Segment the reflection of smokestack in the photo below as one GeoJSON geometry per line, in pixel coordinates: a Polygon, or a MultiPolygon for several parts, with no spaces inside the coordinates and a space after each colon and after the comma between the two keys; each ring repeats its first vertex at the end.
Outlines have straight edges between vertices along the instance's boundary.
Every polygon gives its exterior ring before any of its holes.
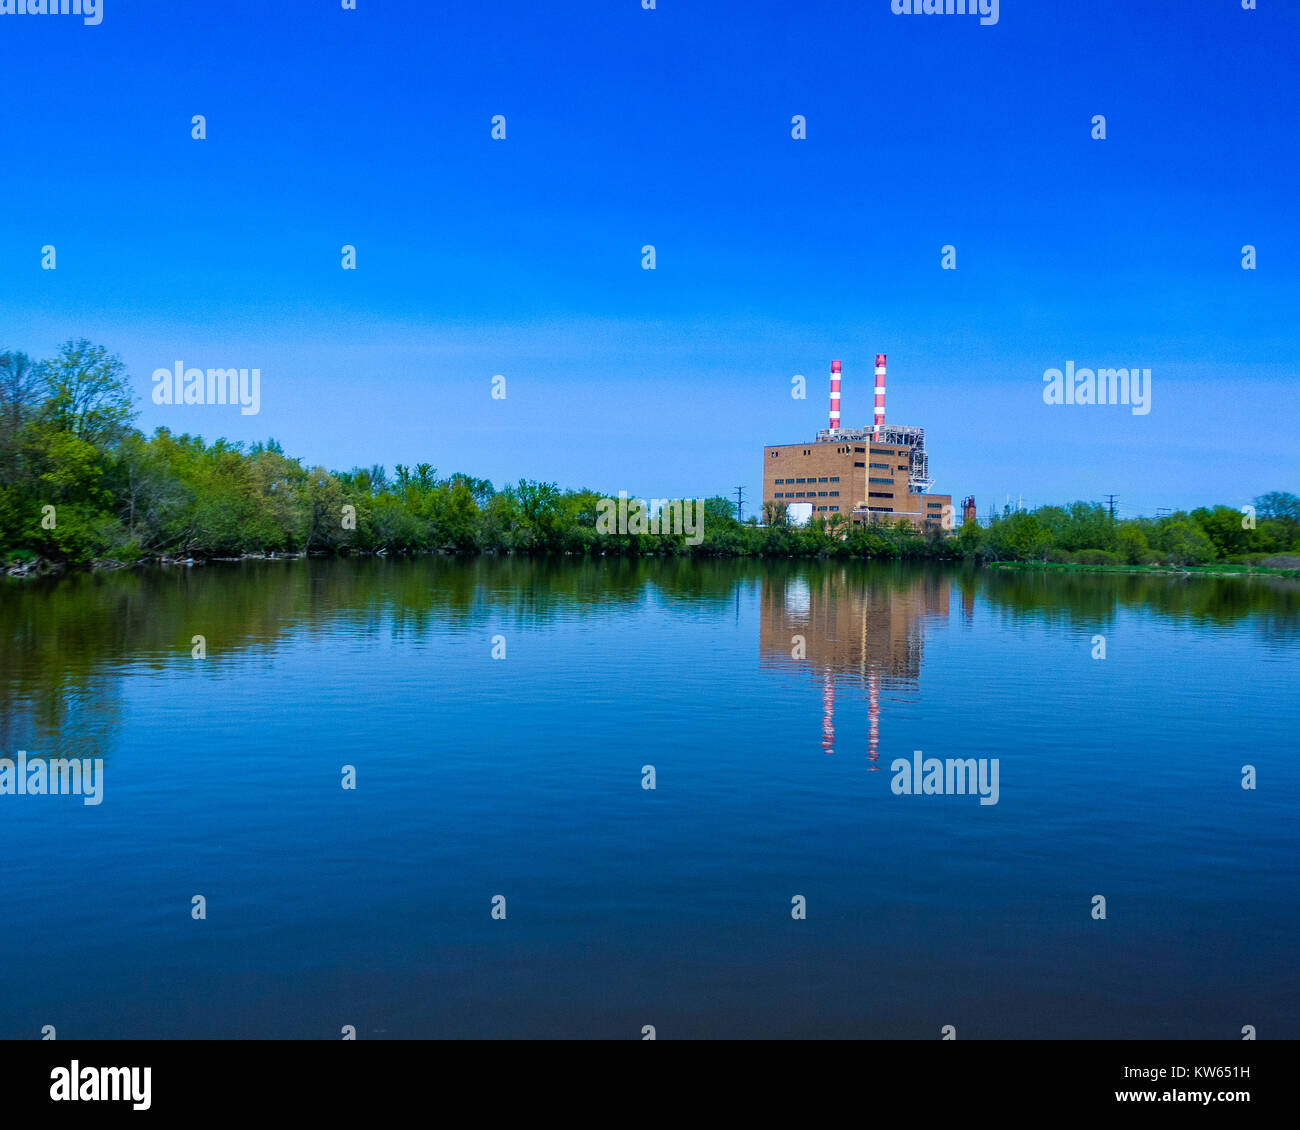
{"type": "Polygon", "coordinates": [[[840,410],[841,388],[841,362],[837,360],[831,362],[830,404],[829,423],[829,428],[834,431],[839,429],[841,416],[840,410]]]}
{"type": "Polygon", "coordinates": [[[828,668],[824,675],[823,698],[822,747],[827,754],[833,753],[834,731],[834,687],[831,673],[828,668]]]}
{"type": "Polygon", "coordinates": [[[885,423],[885,398],[886,354],[877,354],[875,362],[875,396],[873,425],[874,429],[873,435],[878,440],[885,423]]]}
{"type": "Polygon", "coordinates": [[[879,767],[874,763],[878,760],[879,730],[879,676],[873,667],[868,673],[869,748],[867,760],[871,763],[869,771],[876,771],[879,767]]]}

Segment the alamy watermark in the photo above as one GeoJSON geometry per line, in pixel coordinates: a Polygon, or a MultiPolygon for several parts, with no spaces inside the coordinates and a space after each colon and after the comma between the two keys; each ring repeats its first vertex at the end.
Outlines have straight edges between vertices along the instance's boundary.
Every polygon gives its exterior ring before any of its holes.
{"type": "Polygon", "coordinates": [[[27,751],[19,751],[14,759],[0,758],[0,796],[13,795],[81,795],[86,806],[97,806],[103,801],[103,759],[75,758],[34,758],[29,761],[27,751]]]}
{"type": "Polygon", "coordinates": [[[897,795],[980,795],[980,806],[997,805],[999,798],[999,759],[924,758],[918,749],[910,761],[904,758],[895,759],[891,764],[892,779],[891,790],[897,795]]]}
{"type": "Polygon", "coordinates": [[[151,1106],[151,1067],[109,1067],[81,1066],[80,1061],[73,1058],[67,1067],[55,1067],[50,1074],[51,1084],[49,1092],[50,1101],[95,1101],[130,1102],[135,1110],[148,1110],[151,1106]]]}
{"type": "Polygon", "coordinates": [[[627,491],[620,491],[618,499],[604,498],[597,501],[596,531],[603,536],[618,534],[683,534],[688,545],[697,546],[703,541],[704,501],[700,499],[629,499],[627,491]]]}
{"type": "Polygon", "coordinates": [[[980,24],[984,26],[997,25],[999,18],[999,0],[891,0],[891,11],[897,15],[923,14],[970,15],[980,15],[980,24]]]}
{"type": "Polygon", "coordinates": [[[240,405],[242,415],[256,415],[260,410],[260,369],[232,368],[213,369],[185,368],[182,361],[177,360],[172,369],[160,368],[154,371],[152,378],[155,386],[152,395],[153,403],[160,405],[240,405]]]}
{"type": "Polygon", "coordinates": [[[1132,415],[1147,415],[1151,408],[1152,377],[1150,368],[1109,368],[1103,369],[1075,368],[1075,361],[1067,361],[1064,370],[1052,368],[1043,371],[1043,402],[1049,405],[1130,405],[1132,415]]]}
{"type": "Polygon", "coordinates": [[[0,0],[0,15],[80,15],[84,17],[83,23],[92,26],[100,25],[103,17],[103,9],[102,0],[0,0]]]}

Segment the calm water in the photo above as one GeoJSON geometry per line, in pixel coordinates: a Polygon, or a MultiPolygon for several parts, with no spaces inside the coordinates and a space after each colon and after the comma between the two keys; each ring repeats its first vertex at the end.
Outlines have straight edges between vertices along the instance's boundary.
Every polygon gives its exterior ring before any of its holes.
{"type": "Polygon", "coordinates": [[[912,567],[419,560],[414,562],[274,562],[0,584],[0,753],[103,758],[103,803],[87,807],[75,796],[0,796],[0,914],[9,953],[0,966],[0,1037],[36,1038],[48,1023],[63,1037],[337,1037],[351,1023],[360,1037],[639,1037],[652,1024],[661,1038],[815,1036],[936,1039],[946,1023],[962,1037],[1237,1038],[1248,1023],[1264,1038],[1300,1037],[1297,1005],[1300,586],[1285,582],[1116,576],[1034,577],[912,567]],[[924,756],[999,759],[1000,797],[894,795],[892,760],[924,756]],[[1259,788],[1240,787],[1244,764],[1256,766],[1259,788]],[[193,895],[207,897],[207,920],[191,918],[193,895]],[[356,766],[356,790],[341,788],[342,766],[356,766]],[[494,895],[506,896],[506,920],[491,918],[494,895]],[[1091,917],[1096,894],[1108,900],[1104,922],[1091,917]],[[642,788],[642,766],[654,766],[657,788],[642,788]],[[807,919],[792,918],[793,897],[806,898],[807,919]]]}

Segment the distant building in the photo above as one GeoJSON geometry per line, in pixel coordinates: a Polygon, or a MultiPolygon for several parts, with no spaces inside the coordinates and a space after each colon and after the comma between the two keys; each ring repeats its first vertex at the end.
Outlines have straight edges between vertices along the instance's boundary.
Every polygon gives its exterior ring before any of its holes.
{"type": "Polygon", "coordinates": [[[877,355],[875,426],[850,430],[839,426],[840,361],[832,362],[830,427],[819,432],[812,443],[767,446],[764,450],[763,501],[793,506],[802,503],[812,504],[812,518],[827,519],[839,513],[855,524],[906,521],[917,530],[956,527],[962,520],[953,514],[951,495],[932,495],[923,428],[884,425],[885,355],[877,355]]]}

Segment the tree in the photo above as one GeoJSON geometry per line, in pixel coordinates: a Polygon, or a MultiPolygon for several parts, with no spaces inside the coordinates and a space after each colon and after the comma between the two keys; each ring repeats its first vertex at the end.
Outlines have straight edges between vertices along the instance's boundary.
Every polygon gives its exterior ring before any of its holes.
{"type": "Polygon", "coordinates": [[[1051,545],[1051,532],[1042,525],[1034,514],[1022,511],[1009,514],[996,524],[994,541],[1011,559],[1025,561],[1044,558],[1051,545]]]}
{"type": "Polygon", "coordinates": [[[1257,512],[1260,517],[1282,520],[1300,524],[1300,497],[1286,492],[1270,492],[1254,499],[1257,512]]]}
{"type": "Polygon", "coordinates": [[[125,435],[134,416],[133,399],[122,362],[107,353],[105,348],[82,339],[66,342],[53,360],[41,362],[39,376],[44,385],[47,398],[43,411],[51,424],[100,450],[112,445],[125,435]]]}
{"type": "Polygon", "coordinates": [[[0,444],[10,444],[22,426],[34,416],[41,390],[41,381],[37,369],[24,352],[0,352],[0,444]]]}
{"type": "Polygon", "coordinates": [[[1140,527],[1132,523],[1126,522],[1120,526],[1118,536],[1119,552],[1128,564],[1141,564],[1149,550],[1149,545],[1146,535],[1140,527]]]}
{"type": "Polygon", "coordinates": [[[1187,518],[1186,514],[1177,514],[1161,521],[1158,547],[1170,563],[1178,565],[1202,564],[1214,559],[1214,546],[1202,529],[1187,518]]]}
{"type": "Polygon", "coordinates": [[[0,485],[17,486],[27,464],[22,447],[22,440],[26,427],[34,417],[38,406],[41,384],[35,367],[24,352],[0,352],[0,485]]]}

